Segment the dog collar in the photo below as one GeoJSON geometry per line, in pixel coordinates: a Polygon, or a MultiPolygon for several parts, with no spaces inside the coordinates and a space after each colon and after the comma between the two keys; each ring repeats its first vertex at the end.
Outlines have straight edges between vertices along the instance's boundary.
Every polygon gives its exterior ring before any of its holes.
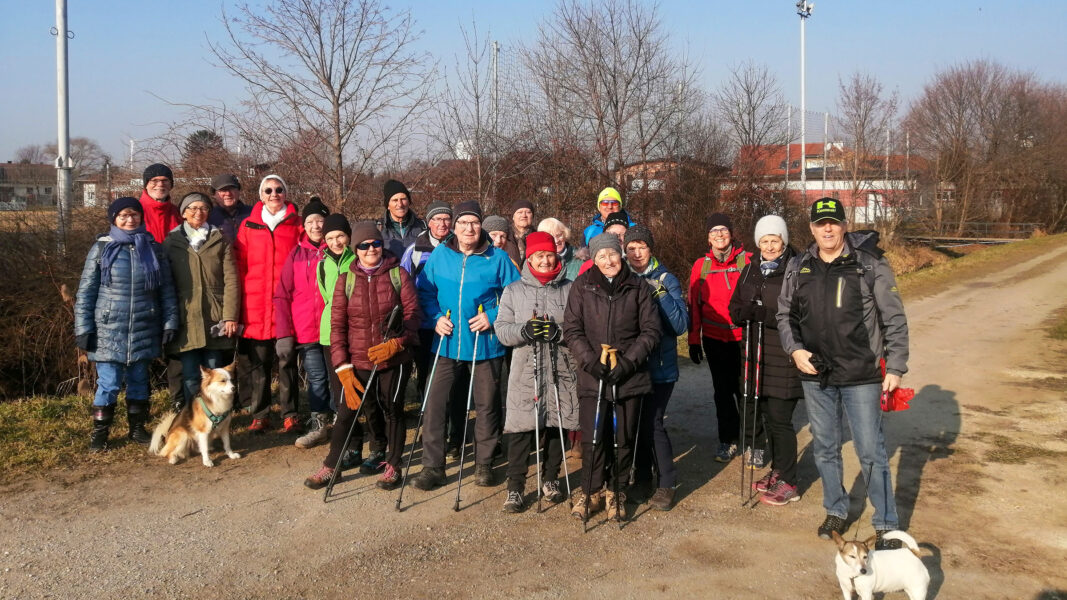
{"type": "Polygon", "coordinates": [[[204,401],[202,397],[199,397],[200,404],[206,415],[212,423],[212,430],[219,426],[224,420],[230,416],[232,409],[228,410],[221,414],[217,415],[211,412],[204,401]]]}

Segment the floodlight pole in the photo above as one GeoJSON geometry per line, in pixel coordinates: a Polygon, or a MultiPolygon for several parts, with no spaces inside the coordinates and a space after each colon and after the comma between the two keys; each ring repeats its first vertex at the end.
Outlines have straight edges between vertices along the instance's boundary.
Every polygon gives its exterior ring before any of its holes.
{"type": "Polygon", "coordinates": [[[55,160],[57,171],[56,195],[57,201],[57,249],[60,255],[64,254],[67,229],[70,214],[71,198],[73,194],[71,177],[72,161],[70,154],[68,73],[68,55],[67,42],[69,37],[73,37],[73,33],[67,30],[67,0],[56,0],[56,26],[50,31],[57,39],[57,107],[58,123],[57,156],[55,160]]]}
{"type": "Polygon", "coordinates": [[[799,0],[796,4],[797,13],[800,18],[800,81],[801,89],[800,96],[801,108],[800,120],[801,138],[800,142],[801,148],[800,171],[802,194],[802,199],[806,205],[806,114],[805,91],[805,23],[814,8],[814,3],[806,0],[799,0]]]}

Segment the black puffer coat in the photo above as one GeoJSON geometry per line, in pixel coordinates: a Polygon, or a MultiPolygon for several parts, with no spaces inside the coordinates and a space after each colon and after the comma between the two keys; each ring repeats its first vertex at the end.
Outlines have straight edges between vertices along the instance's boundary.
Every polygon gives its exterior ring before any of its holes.
{"type": "Polygon", "coordinates": [[[778,267],[766,277],[762,274],[759,257],[755,257],[743,270],[729,304],[729,312],[732,321],[737,324],[752,321],[749,350],[750,362],[755,365],[757,335],[756,322],[763,323],[763,343],[760,396],[784,399],[800,398],[803,394],[800,378],[800,372],[782,346],[777,323],[778,300],[788,262],[796,253],[791,247],[787,247],[778,261],[778,267]]]}
{"type": "Polygon", "coordinates": [[[602,344],[610,344],[638,367],[635,373],[617,385],[618,398],[625,398],[652,393],[651,381],[646,363],[649,355],[662,336],[659,312],[650,286],[625,265],[615,280],[614,291],[610,295],[603,284],[607,282],[594,265],[574,281],[568,299],[562,330],[566,342],[581,369],[578,374],[579,397],[596,397],[599,381],[585,370],[587,366],[600,360],[602,344]]]}

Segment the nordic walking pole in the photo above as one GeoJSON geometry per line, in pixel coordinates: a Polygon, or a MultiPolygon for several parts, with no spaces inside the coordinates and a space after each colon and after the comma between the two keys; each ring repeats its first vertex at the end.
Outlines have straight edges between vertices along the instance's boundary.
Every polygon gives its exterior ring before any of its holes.
{"type": "MultiPolygon", "coordinates": [[[[476,331],[475,334],[470,371],[470,380],[468,390],[468,396],[466,408],[464,415],[464,429],[463,436],[461,440],[461,451],[455,503],[453,509],[456,513],[460,510],[461,492],[462,481],[468,425],[470,420],[469,416],[474,388],[474,381],[478,343],[480,331],[476,331]]],[[[483,305],[479,304],[478,313],[480,314],[484,312],[483,305]]]]}
{"type": "MultiPolygon", "coordinates": [[[[583,533],[587,533],[587,524],[590,510],[591,500],[592,472],[592,464],[594,461],[592,454],[588,458],[583,455],[582,467],[586,475],[586,482],[584,489],[586,500],[586,507],[585,514],[582,519],[583,525],[583,533]]],[[[592,442],[591,453],[595,453],[598,440],[600,416],[600,409],[604,391],[604,379],[599,379],[597,400],[594,416],[594,425],[592,437],[592,442]]],[[[600,358],[600,363],[606,365],[608,360],[608,349],[611,347],[607,344],[601,344],[602,352],[600,358]]]]}
{"type": "MultiPolygon", "coordinates": [[[[328,485],[325,490],[323,498],[324,503],[327,501],[334,486],[339,473],[341,464],[343,460],[355,428],[358,424],[358,420],[360,412],[365,401],[372,388],[372,385],[379,365],[375,364],[364,387],[364,393],[358,406],[344,443],[341,449],[328,485]]],[[[385,321],[383,339],[387,339],[395,316],[402,313],[402,308],[399,304],[394,306],[385,321]]],[[[342,401],[344,392],[342,387],[342,401]]]]}
{"type": "MultiPolygon", "coordinates": [[[[395,505],[395,510],[400,512],[401,508],[403,494],[410,469],[415,447],[419,439],[430,388],[444,341],[442,338],[439,342],[432,365],[431,370],[425,384],[424,395],[415,433],[411,446],[402,479],[402,484],[395,505]]],[[[450,319],[451,310],[446,311],[445,319],[450,319]]]]}
{"type": "Polygon", "coordinates": [[[750,366],[750,348],[749,350],[751,321],[746,321],[744,326],[743,339],[744,348],[743,361],[743,367],[744,371],[740,421],[741,421],[741,426],[739,438],[742,449],[742,457],[740,469],[741,480],[740,481],[740,495],[742,499],[742,506],[746,505],[748,500],[745,494],[745,464],[743,447],[745,438],[750,366]]]}
{"type": "MultiPolygon", "coordinates": [[[[620,470],[618,416],[620,409],[624,410],[617,397],[617,388],[615,383],[612,383],[611,392],[612,396],[610,405],[612,412],[613,446],[613,459],[614,465],[612,473],[612,483],[616,513],[615,519],[621,530],[622,524],[621,514],[622,509],[619,492],[620,470]]],[[[608,348],[609,367],[613,370],[617,366],[616,349],[612,348],[608,348]]]]}
{"type": "MultiPolygon", "coordinates": [[[[540,448],[541,443],[539,423],[540,418],[538,405],[540,401],[541,392],[540,388],[539,349],[540,345],[537,341],[533,343],[534,365],[534,385],[535,391],[533,409],[533,413],[535,428],[535,441],[534,439],[537,473],[536,477],[537,485],[537,513],[542,513],[542,505],[541,501],[542,495],[541,490],[542,486],[540,448]]],[[[528,460],[528,456],[524,460],[528,460]]]]}
{"type": "MultiPolygon", "coordinates": [[[[752,429],[750,449],[753,454],[755,452],[756,430],[758,426],[759,414],[759,407],[758,403],[761,389],[761,366],[762,358],[763,326],[763,322],[757,322],[756,329],[756,358],[754,367],[753,388],[754,393],[753,402],[754,412],[752,422],[752,429]]],[[[749,490],[754,480],[755,468],[746,470],[750,471],[749,484],[749,490]]]]}
{"type": "Polygon", "coordinates": [[[552,368],[555,399],[557,411],[558,426],[561,446],[560,451],[563,457],[561,461],[563,465],[565,476],[565,482],[567,490],[567,497],[570,498],[572,493],[569,478],[569,468],[567,464],[563,430],[563,420],[559,395],[559,391],[558,372],[556,362],[557,356],[557,350],[555,346],[550,346],[550,358],[552,362],[552,368]]]}
{"type": "Polygon", "coordinates": [[[640,433],[642,426],[643,407],[644,399],[642,398],[638,398],[639,406],[637,425],[633,447],[633,457],[631,467],[629,471],[628,485],[633,486],[635,481],[635,477],[636,461],[638,449],[638,443],[640,439],[640,433]]]}

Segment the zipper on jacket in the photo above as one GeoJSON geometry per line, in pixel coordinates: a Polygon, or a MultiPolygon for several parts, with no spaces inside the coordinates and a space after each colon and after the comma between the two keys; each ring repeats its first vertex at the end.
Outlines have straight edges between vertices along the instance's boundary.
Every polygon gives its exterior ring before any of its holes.
{"type": "Polygon", "coordinates": [[[132,244],[130,247],[130,268],[129,272],[130,284],[129,307],[129,318],[127,334],[127,365],[131,364],[132,356],[132,340],[134,316],[134,257],[135,248],[132,244]]]}
{"type": "MultiPolygon", "coordinates": [[[[459,314],[457,321],[454,322],[454,329],[457,324],[462,322],[462,305],[463,287],[465,275],[466,263],[469,255],[464,254],[461,269],[461,276],[459,286],[459,291],[457,311],[459,314]]],[[[460,334],[457,338],[457,351],[456,360],[462,360],[461,352],[462,350],[462,337],[460,334]]],[[[472,356],[472,363],[477,357],[472,356]]]]}
{"type": "Polygon", "coordinates": [[[840,275],[837,280],[836,296],[836,300],[835,302],[836,308],[842,308],[842,299],[844,283],[844,278],[840,275]]]}

